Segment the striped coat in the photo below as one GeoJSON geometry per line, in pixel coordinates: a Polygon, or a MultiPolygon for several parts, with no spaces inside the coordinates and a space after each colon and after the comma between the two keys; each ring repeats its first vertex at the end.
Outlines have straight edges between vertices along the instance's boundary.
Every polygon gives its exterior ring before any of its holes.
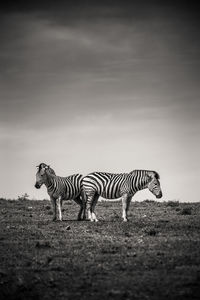
{"type": "Polygon", "coordinates": [[[124,221],[127,221],[127,214],[131,199],[137,191],[147,188],[158,198],[162,198],[162,192],[160,187],[159,176],[158,172],[147,170],[135,170],[129,173],[123,173],[117,174],[102,172],[94,172],[89,174],[83,178],[82,182],[84,190],[87,210],[88,212],[88,216],[91,221],[98,221],[94,212],[95,206],[98,200],[99,196],[109,199],[115,199],[121,197],[123,206],[122,215],[124,221]]]}
{"type": "Polygon", "coordinates": [[[62,220],[62,200],[74,200],[80,206],[80,210],[78,214],[78,220],[80,220],[83,212],[83,218],[85,218],[84,197],[81,197],[81,186],[82,174],[76,174],[66,177],[62,177],[55,175],[55,173],[50,167],[43,163],[38,166],[38,170],[36,174],[36,180],[35,187],[40,188],[44,183],[48,191],[53,208],[53,220],[56,220],[56,201],[58,201],[59,220],[62,220]]]}

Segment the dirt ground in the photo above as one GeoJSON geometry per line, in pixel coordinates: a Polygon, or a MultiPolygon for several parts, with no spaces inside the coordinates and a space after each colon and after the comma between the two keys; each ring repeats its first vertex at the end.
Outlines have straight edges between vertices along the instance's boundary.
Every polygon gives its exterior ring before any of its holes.
{"type": "Polygon", "coordinates": [[[135,202],[131,203],[128,223],[123,223],[121,217],[121,202],[104,202],[98,203],[96,210],[99,220],[98,224],[87,221],[76,221],[78,206],[72,202],[65,202],[63,214],[64,222],[52,222],[52,210],[49,201],[13,200],[0,199],[0,299],[57,299],[151,299],[170,299],[183,300],[200,299],[200,203],[157,202],[153,201],[135,202]]]}

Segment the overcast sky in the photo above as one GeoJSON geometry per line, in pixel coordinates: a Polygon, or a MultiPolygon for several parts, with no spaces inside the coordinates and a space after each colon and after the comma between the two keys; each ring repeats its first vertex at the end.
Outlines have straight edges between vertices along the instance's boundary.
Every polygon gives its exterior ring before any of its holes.
{"type": "MultiPolygon", "coordinates": [[[[0,14],[0,161],[1,170],[0,175],[1,188],[0,197],[16,198],[26,192],[37,199],[47,198],[46,188],[37,191],[34,187],[36,167],[39,163],[44,162],[51,165],[58,175],[65,176],[80,172],[84,175],[92,171],[129,172],[135,169],[145,169],[156,170],[160,175],[164,196],[162,200],[199,201],[198,189],[200,169],[199,157],[200,149],[200,70],[199,9],[174,1],[170,4],[159,4],[159,1],[115,1],[99,1],[98,5],[91,1],[43,1],[42,5],[36,1],[25,5],[23,1],[16,1],[14,5],[9,0],[7,6],[3,8],[0,14]]],[[[149,191],[138,193],[136,199],[155,199],[149,191]]]]}

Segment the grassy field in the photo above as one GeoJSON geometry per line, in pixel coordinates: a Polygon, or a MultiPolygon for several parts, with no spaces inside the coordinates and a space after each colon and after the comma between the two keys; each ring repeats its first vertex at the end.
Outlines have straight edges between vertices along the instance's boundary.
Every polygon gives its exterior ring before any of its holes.
{"type": "Polygon", "coordinates": [[[63,222],[52,222],[52,212],[49,201],[35,201],[27,200],[15,201],[0,199],[0,299],[88,299],[185,299],[200,299],[200,203],[156,202],[152,201],[136,202],[131,204],[128,223],[123,223],[121,219],[121,202],[104,202],[98,203],[96,210],[99,220],[98,224],[85,221],[76,221],[78,206],[71,202],[64,203],[63,222]]]}

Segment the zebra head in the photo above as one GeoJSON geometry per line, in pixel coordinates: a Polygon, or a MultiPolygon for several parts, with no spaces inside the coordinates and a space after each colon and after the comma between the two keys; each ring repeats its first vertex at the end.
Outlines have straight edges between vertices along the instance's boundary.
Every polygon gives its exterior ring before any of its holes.
{"type": "Polygon", "coordinates": [[[157,172],[153,171],[148,174],[149,177],[149,181],[147,186],[150,191],[157,197],[155,198],[161,198],[162,196],[162,192],[159,180],[160,178],[159,174],[157,172]]]}
{"type": "Polygon", "coordinates": [[[54,170],[51,168],[49,167],[51,166],[44,164],[46,163],[40,163],[42,164],[38,164],[40,165],[36,167],[38,168],[36,175],[36,179],[35,188],[39,189],[45,182],[46,180],[46,176],[48,173],[51,174],[56,175],[54,170]]]}

